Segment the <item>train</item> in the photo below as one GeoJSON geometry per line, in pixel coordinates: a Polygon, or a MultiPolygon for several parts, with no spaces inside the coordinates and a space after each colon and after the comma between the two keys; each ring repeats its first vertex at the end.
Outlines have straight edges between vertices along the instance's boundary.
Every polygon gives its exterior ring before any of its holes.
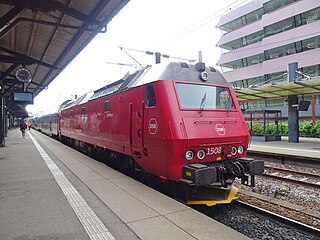
{"type": "Polygon", "coordinates": [[[145,66],[131,74],[127,73],[123,78],[94,91],[89,92],[73,100],[68,100],[61,104],[58,112],[33,119],[33,128],[43,132],[67,144],[77,148],[91,156],[103,156],[111,161],[115,161],[131,172],[147,181],[155,178],[172,186],[174,197],[180,201],[189,204],[203,204],[209,206],[219,204],[228,203],[237,198],[237,189],[234,185],[235,178],[239,178],[244,185],[255,186],[255,175],[261,175],[264,170],[264,161],[246,158],[246,153],[250,143],[250,134],[234,91],[219,71],[203,62],[199,62],[194,64],[182,62],[171,62],[145,66]]]}

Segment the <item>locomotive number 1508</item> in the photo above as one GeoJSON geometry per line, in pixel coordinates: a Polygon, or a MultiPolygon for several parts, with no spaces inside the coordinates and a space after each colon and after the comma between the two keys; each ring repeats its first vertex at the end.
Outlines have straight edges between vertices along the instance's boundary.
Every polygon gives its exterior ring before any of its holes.
{"type": "Polygon", "coordinates": [[[207,155],[220,154],[221,154],[222,150],[222,147],[215,147],[211,148],[208,148],[207,151],[207,155]]]}

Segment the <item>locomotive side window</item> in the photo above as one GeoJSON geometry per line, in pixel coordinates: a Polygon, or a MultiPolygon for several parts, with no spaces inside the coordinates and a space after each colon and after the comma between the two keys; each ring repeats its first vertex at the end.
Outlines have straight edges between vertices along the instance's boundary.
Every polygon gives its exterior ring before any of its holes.
{"type": "Polygon", "coordinates": [[[86,108],[84,107],[82,107],[82,115],[83,117],[86,113],[86,108]]]}
{"type": "Polygon", "coordinates": [[[66,117],[66,111],[63,112],[64,117],[66,117]]]}
{"type": "Polygon", "coordinates": [[[70,117],[74,116],[73,115],[73,110],[71,110],[70,113],[70,117]]]}
{"type": "Polygon", "coordinates": [[[151,84],[146,86],[146,106],[148,107],[152,107],[156,105],[156,98],[153,85],[151,84]]]}
{"type": "Polygon", "coordinates": [[[235,109],[235,106],[233,102],[231,94],[228,88],[224,87],[209,86],[205,85],[190,84],[176,83],[177,88],[181,106],[182,108],[193,109],[193,108],[202,110],[205,109],[235,109]]]}
{"type": "Polygon", "coordinates": [[[104,101],[104,112],[110,112],[110,101],[106,101],[105,103],[104,101]]]}

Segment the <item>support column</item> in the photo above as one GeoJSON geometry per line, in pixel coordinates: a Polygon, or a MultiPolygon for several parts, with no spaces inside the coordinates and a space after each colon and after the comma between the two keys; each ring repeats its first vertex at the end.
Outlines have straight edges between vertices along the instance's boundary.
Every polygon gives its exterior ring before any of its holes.
{"type": "Polygon", "coordinates": [[[288,116],[289,134],[289,142],[295,143],[299,143],[299,113],[297,109],[298,102],[298,98],[297,95],[292,95],[288,96],[288,116]]]}
{"type": "Polygon", "coordinates": [[[6,138],[8,134],[9,120],[9,116],[6,112],[5,114],[4,121],[5,136],[6,138]]]}
{"type": "Polygon", "coordinates": [[[312,95],[312,124],[314,125],[316,120],[315,117],[315,97],[316,96],[312,95]]]}
{"type": "MultiPolygon", "coordinates": [[[[294,143],[299,143],[299,122],[298,101],[298,96],[296,95],[292,95],[288,96],[288,116],[289,136],[289,140],[287,141],[294,143]]],[[[288,64],[288,70],[287,81],[289,82],[293,82],[295,81],[297,77],[298,64],[299,63],[296,62],[288,64]]]]}
{"type": "Polygon", "coordinates": [[[2,91],[3,91],[2,87],[0,85],[0,147],[4,147],[5,145],[5,127],[4,120],[5,122],[4,109],[4,102],[3,95],[2,91]]]}

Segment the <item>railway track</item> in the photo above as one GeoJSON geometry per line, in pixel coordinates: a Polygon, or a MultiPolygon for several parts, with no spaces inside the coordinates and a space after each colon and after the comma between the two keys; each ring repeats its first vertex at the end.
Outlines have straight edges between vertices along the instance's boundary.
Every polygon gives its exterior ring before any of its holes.
{"type": "Polygon", "coordinates": [[[316,227],[306,224],[300,222],[281,215],[281,211],[275,211],[278,213],[274,213],[273,210],[269,211],[251,204],[238,200],[231,203],[232,204],[222,205],[217,205],[213,207],[199,206],[193,206],[193,208],[214,219],[253,239],[281,239],[285,240],[298,239],[304,239],[308,240],[319,239],[320,235],[320,229],[316,227]]]}
{"type": "Polygon", "coordinates": [[[285,225],[293,229],[299,230],[300,231],[309,235],[311,235],[317,238],[320,238],[320,229],[318,228],[313,227],[297,221],[278,214],[261,208],[247,203],[242,201],[236,200],[235,203],[241,207],[258,214],[263,216],[278,223],[284,224],[285,225]]]}
{"type": "Polygon", "coordinates": [[[302,167],[308,167],[318,169],[320,169],[320,160],[319,158],[315,158],[302,156],[296,156],[284,154],[280,154],[272,152],[264,152],[252,150],[248,150],[247,155],[247,157],[267,161],[280,163],[285,164],[289,164],[302,167]]]}
{"type": "Polygon", "coordinates": [[[320,189],[320,175],[316,174],[298,171],[296,170],[271,166],[266,165],[265,168],[266,172],[262,175],[265,177],[271,178],[284,181],[291,182],[297,184],[305,185],[306,186],[318,188],[320,189]]]}

